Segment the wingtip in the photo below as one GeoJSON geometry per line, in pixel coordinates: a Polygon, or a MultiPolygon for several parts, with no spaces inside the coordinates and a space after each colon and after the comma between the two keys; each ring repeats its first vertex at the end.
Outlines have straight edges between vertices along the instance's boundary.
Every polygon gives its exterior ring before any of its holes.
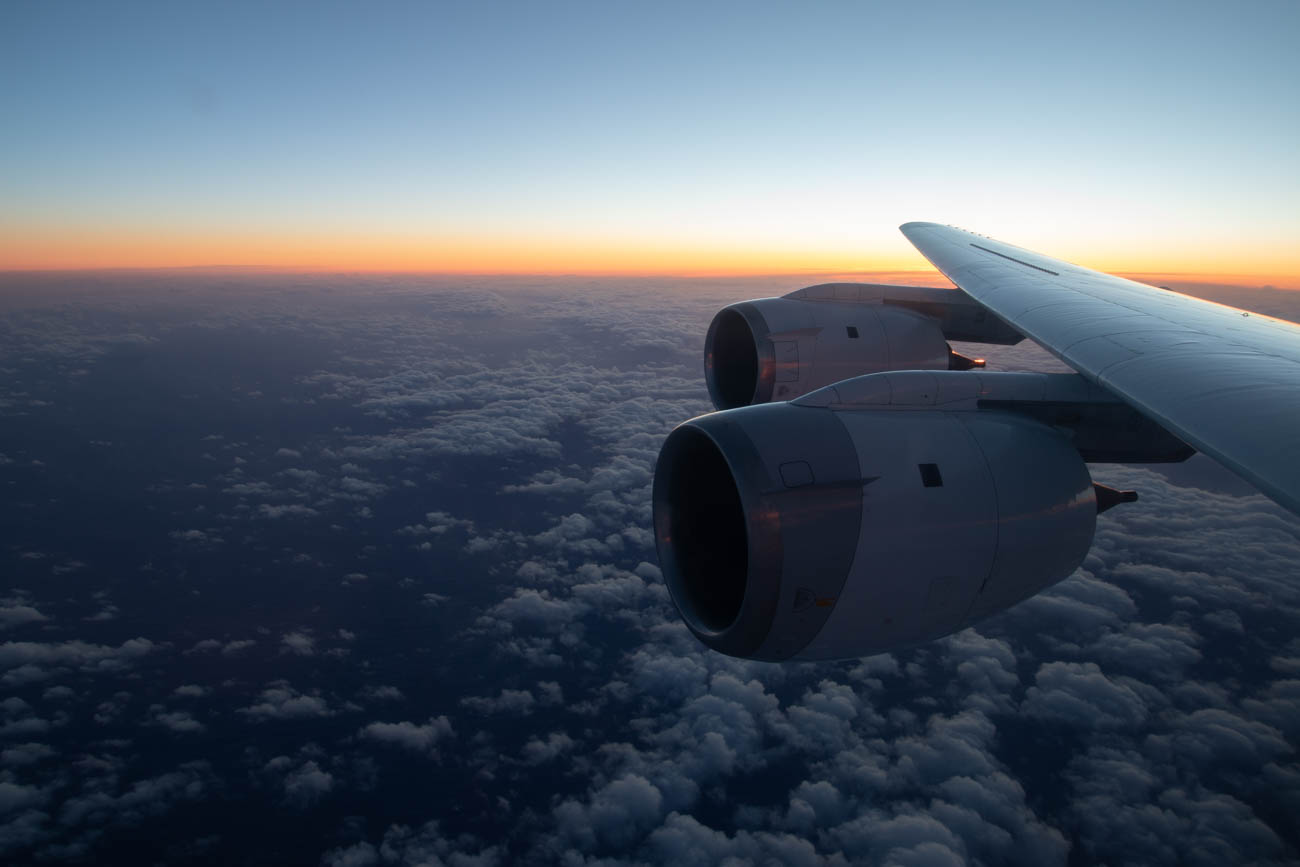
{"type": "Polygon", "coordinates": [[[940,227],[942,225],[934,222],[920,221],[912,221],[902,224],[898,227],[901,232],[906,235],[911,231],[926,228],[940,227]]]}

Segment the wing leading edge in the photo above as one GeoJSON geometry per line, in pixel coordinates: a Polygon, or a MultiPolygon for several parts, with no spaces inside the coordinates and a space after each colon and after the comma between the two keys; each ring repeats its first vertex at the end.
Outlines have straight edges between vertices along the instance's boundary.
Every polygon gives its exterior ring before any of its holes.
{"type": "Polygon", "coordinates": [[[899,229],[934,266],[971,297],[1089,379],[1101,385],[1187,442],[1227,466],[1291,511],[1300,514],[1300,326],[1094,271],[956,228],[928,222],[910,222],[899,229]]]}

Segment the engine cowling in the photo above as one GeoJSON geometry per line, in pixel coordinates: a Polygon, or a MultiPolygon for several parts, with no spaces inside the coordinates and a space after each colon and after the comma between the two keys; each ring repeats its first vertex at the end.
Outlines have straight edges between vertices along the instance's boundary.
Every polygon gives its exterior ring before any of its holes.
{"type": "Polygon", "coordinates": [[[786,297],[741,302],[722,309],[712,320],[705,341],[705,377],[712,402],[719,410],[790,399],[846,378],[880,371],[910,369],[948,369],[952,355],[938,319],[904,307],[862,303],[813,302],[786,297]]]}
{"type": "Polygon", "coordinates": [[[809,398],[813,405],[774,403],[709,414],[681,424],[665,440],[655,472],[653,510],[659,559],[671,596],[688,627],[706,645],[729,655],[767,660],[851,658],[938,638],[998,612],[1069,576],[1082,562],[1094,537],[1096,500],[1089,473],[1078,452],[1060,431],[1014,413],[982,410],[955,412],[921,407],[836,411],[825,391],[809,398]]]}

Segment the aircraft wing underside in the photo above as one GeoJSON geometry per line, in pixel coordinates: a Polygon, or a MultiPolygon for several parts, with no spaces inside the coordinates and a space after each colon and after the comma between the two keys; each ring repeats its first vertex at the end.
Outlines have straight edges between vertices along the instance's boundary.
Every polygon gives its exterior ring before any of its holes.
{"type": "Polygon", "coordinates": [[[979,303],[1082,374],[1206,454],[1223,463],[1293,512],[1300,513],[1300,326],[1094,271],[956,228],[928,222],[910,222],[899,229],[934,266],[979,303]]]}

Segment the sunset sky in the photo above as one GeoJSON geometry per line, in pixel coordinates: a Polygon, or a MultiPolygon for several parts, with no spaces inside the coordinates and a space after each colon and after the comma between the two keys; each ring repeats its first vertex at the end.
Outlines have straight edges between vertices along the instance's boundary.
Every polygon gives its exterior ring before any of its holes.
{"type": "Polygon", "coordinates": [[[1300,3],[1280,2],[1025,4],[727,3],[5,3],[0,9],[0,113],[0,269],[208,266],[542,273],[758,273],[918,269],[926,266],[895,228],[909,219],[951,223],[1104,270],[1188,274],[1300,288],[1300,3]]]}
{"type": "Polygon", "coordinates": [[[693,867],[718,865],[1300,866],[1300,515],[1284,505],[1294,470],[1300,318],[1300,0],[802,0],[354,0],[0,0],[0,864],[242,864],[251,867],[693,867]],[[994,307],[938,310],[893,289],[877,304],[738,303],[837,279],[950,287],[897,229],[911,220],[946,223],[1151,285],[1141,306],[1035,259],[997,259],[1014,284],[970,289],[994,307]],[[773,649],[872,655],[824,662],[765,662],[718,653],[691,633],[692,605],[722,634],[773,649]],[[735,395],[778,401],[714,414],[709,388],[732,366],[745,377],[735,395]],[[800,411],[781,401],[838,378],[836,404],[800,411]],[[1000,324],[1045,337],[1008,345],[965,342],[1000,324]],[[1179,437],[1206,447],[1183,462],[1129,464],[1093,459],[1185,456],[1179,437]],[[985,359],[982,370],[925,372],[963,357],[985,359]],[[891,643],[955,627],[968,627],[913,647],[891,643]],[[892,406],[850,400],[883,386],[892,406]]]}

